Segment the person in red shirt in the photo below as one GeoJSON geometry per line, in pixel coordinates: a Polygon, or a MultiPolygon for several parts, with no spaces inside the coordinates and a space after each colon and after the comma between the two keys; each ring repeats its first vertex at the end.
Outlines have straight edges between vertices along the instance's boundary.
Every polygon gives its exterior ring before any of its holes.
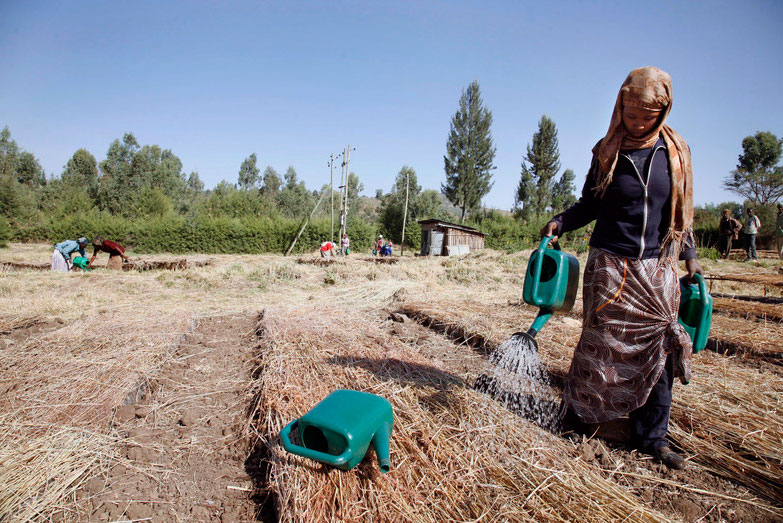
{"type": "Polygon", "coordinates": [[[112,265],[112,259],[118,256],[122,258],[123,262],[128,262],[129,260],[125,254],[125,248],[121,245],[110,240],[107,240],[100,236],[97,236],[93,241],[94,252],[87,266],[89,269],[100,251],[108,253],[110,257],[109,262],[110,269],[112,265]]]}
{"type": "Polygon", "coordinates": [[[328,241],[322,243],[320,250],[321,257],[327,258],[328,257],[334,256],[334,249],[336,248],[336,244],[332,242],[328,241]]]}

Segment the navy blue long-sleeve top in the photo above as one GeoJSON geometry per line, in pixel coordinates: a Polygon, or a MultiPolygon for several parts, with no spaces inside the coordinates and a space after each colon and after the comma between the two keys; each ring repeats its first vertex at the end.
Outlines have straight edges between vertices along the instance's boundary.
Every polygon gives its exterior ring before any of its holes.
{"type": "MultiPolygon", "coordinates": [[[[602,198],[595,195],[595,189],[598,164],[594,161],[583,187],[581,198],[571,207],[551,220],[557,224],[557,235],[580,228],[595,220],[595,228],[589,243],[591,247],[599,248],[620,256],[639,259],[659,258],[661,241],[668,232],[671,209],[671,181],[669,173],[668,151],[663,140],[659,138],[658,142],[651,148],[620,152],[611,182],[602,198]]],[[[696,250],[689,234],[679,258],[685,260],[696,258],[696,250]]]]}

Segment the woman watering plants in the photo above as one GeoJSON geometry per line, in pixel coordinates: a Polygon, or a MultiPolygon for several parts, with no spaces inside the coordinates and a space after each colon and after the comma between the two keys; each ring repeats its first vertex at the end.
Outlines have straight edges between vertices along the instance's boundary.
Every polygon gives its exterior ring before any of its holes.
{"type": "Polygon", "coordinates": [[[579,202],[544,225],[542,236],[557,236],[596,221],[584,274],[583,301],[583,332],[575,350],[563,395],[565,422],[578,430],[587,423],[601,423],[629,415],[637,447],[671,468],[683,468],[684,460],[669,448],[666,440],[674,377],[686,384],[690,378],[692,347],[688,335],[677,322],[680,297],[677,260],[684,260],[689,278],[703,271],[696,258],[692,231],[693,201],[691,158],[687,144],[678,133],[664,123],[672,108],[672,85],[670,75],[652,66],[632,70],[618,94],[607,134],[593,147],[593,158],[579,202]]]}

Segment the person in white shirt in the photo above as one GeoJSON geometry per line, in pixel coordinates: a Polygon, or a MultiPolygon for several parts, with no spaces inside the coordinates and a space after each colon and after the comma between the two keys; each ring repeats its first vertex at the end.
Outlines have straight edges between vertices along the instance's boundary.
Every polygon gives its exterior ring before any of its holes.
{"type": "Polygon", "coordinates": [[[753,208],[747,208],[747,218],[742,232],[745,234],[746,245],[747,261],[758,261],[755,243],[756,239],[756,236],[761,225],[759,218],[754,213],[753,208]]]}

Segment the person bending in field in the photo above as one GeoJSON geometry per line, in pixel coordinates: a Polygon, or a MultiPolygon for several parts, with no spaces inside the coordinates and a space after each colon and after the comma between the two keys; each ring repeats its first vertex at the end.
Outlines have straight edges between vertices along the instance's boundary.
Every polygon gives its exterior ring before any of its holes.
{"type": "Polygon", "coordinates": [[[664,123],[672,108],[672,85],[670,75],[652,66],[632,70],[619,91],[607,134],[593,147],[593,160],[579,201],[544,226],[541,237],[558,236],[596,221],[583,277],[583,331],[575,350],[563,392],[564,424],[579,433],[587,429],[586,424],[601,424],[628,415],[637,447],[668,467],[682,469],[685,460],[671,449],[666,440],[675,377],[685,384],[690,380],[692,348],[690,337],[678,322],[680,295],[677,260],[684,260],[689,279],[703,270],[696,259],[692,227],[694,213],[691,157],[688,145],[676,131],[664,123]]]}
{"type": "Polygon", "coordinates": [[[72,254],[78,251],[82,257],[86,257],[85,250],[88,244],[88,240],[84,237],[80,237],[77,241],[70,240],[66,240],[57,244],[54,249],[52,257],[51,270],[63,272],[69,272],[72,268],[72,263],[71,258],[72,254]]]}
{"type": "Polygon", "coordinates": [[[325,258],[332,257],[335,255],[334,249],[336,248],[336,244],[330,241],[326,241],[321,244],[320,251],[321,257],[325,258]]]}
{"type": "Polygon", "coordinates": [[[109,259],[108,268],[118,268],[122,263],[118,263],[120,259],[127,263],[129,260],[125,254],[125,248],[121,245],[110,240],[107,240],[100,236],[97,236],[92,243],[94,250],[93,254],[87,266],[90,269],[99,252],[104,252],[109,254],[109,259]]]}

